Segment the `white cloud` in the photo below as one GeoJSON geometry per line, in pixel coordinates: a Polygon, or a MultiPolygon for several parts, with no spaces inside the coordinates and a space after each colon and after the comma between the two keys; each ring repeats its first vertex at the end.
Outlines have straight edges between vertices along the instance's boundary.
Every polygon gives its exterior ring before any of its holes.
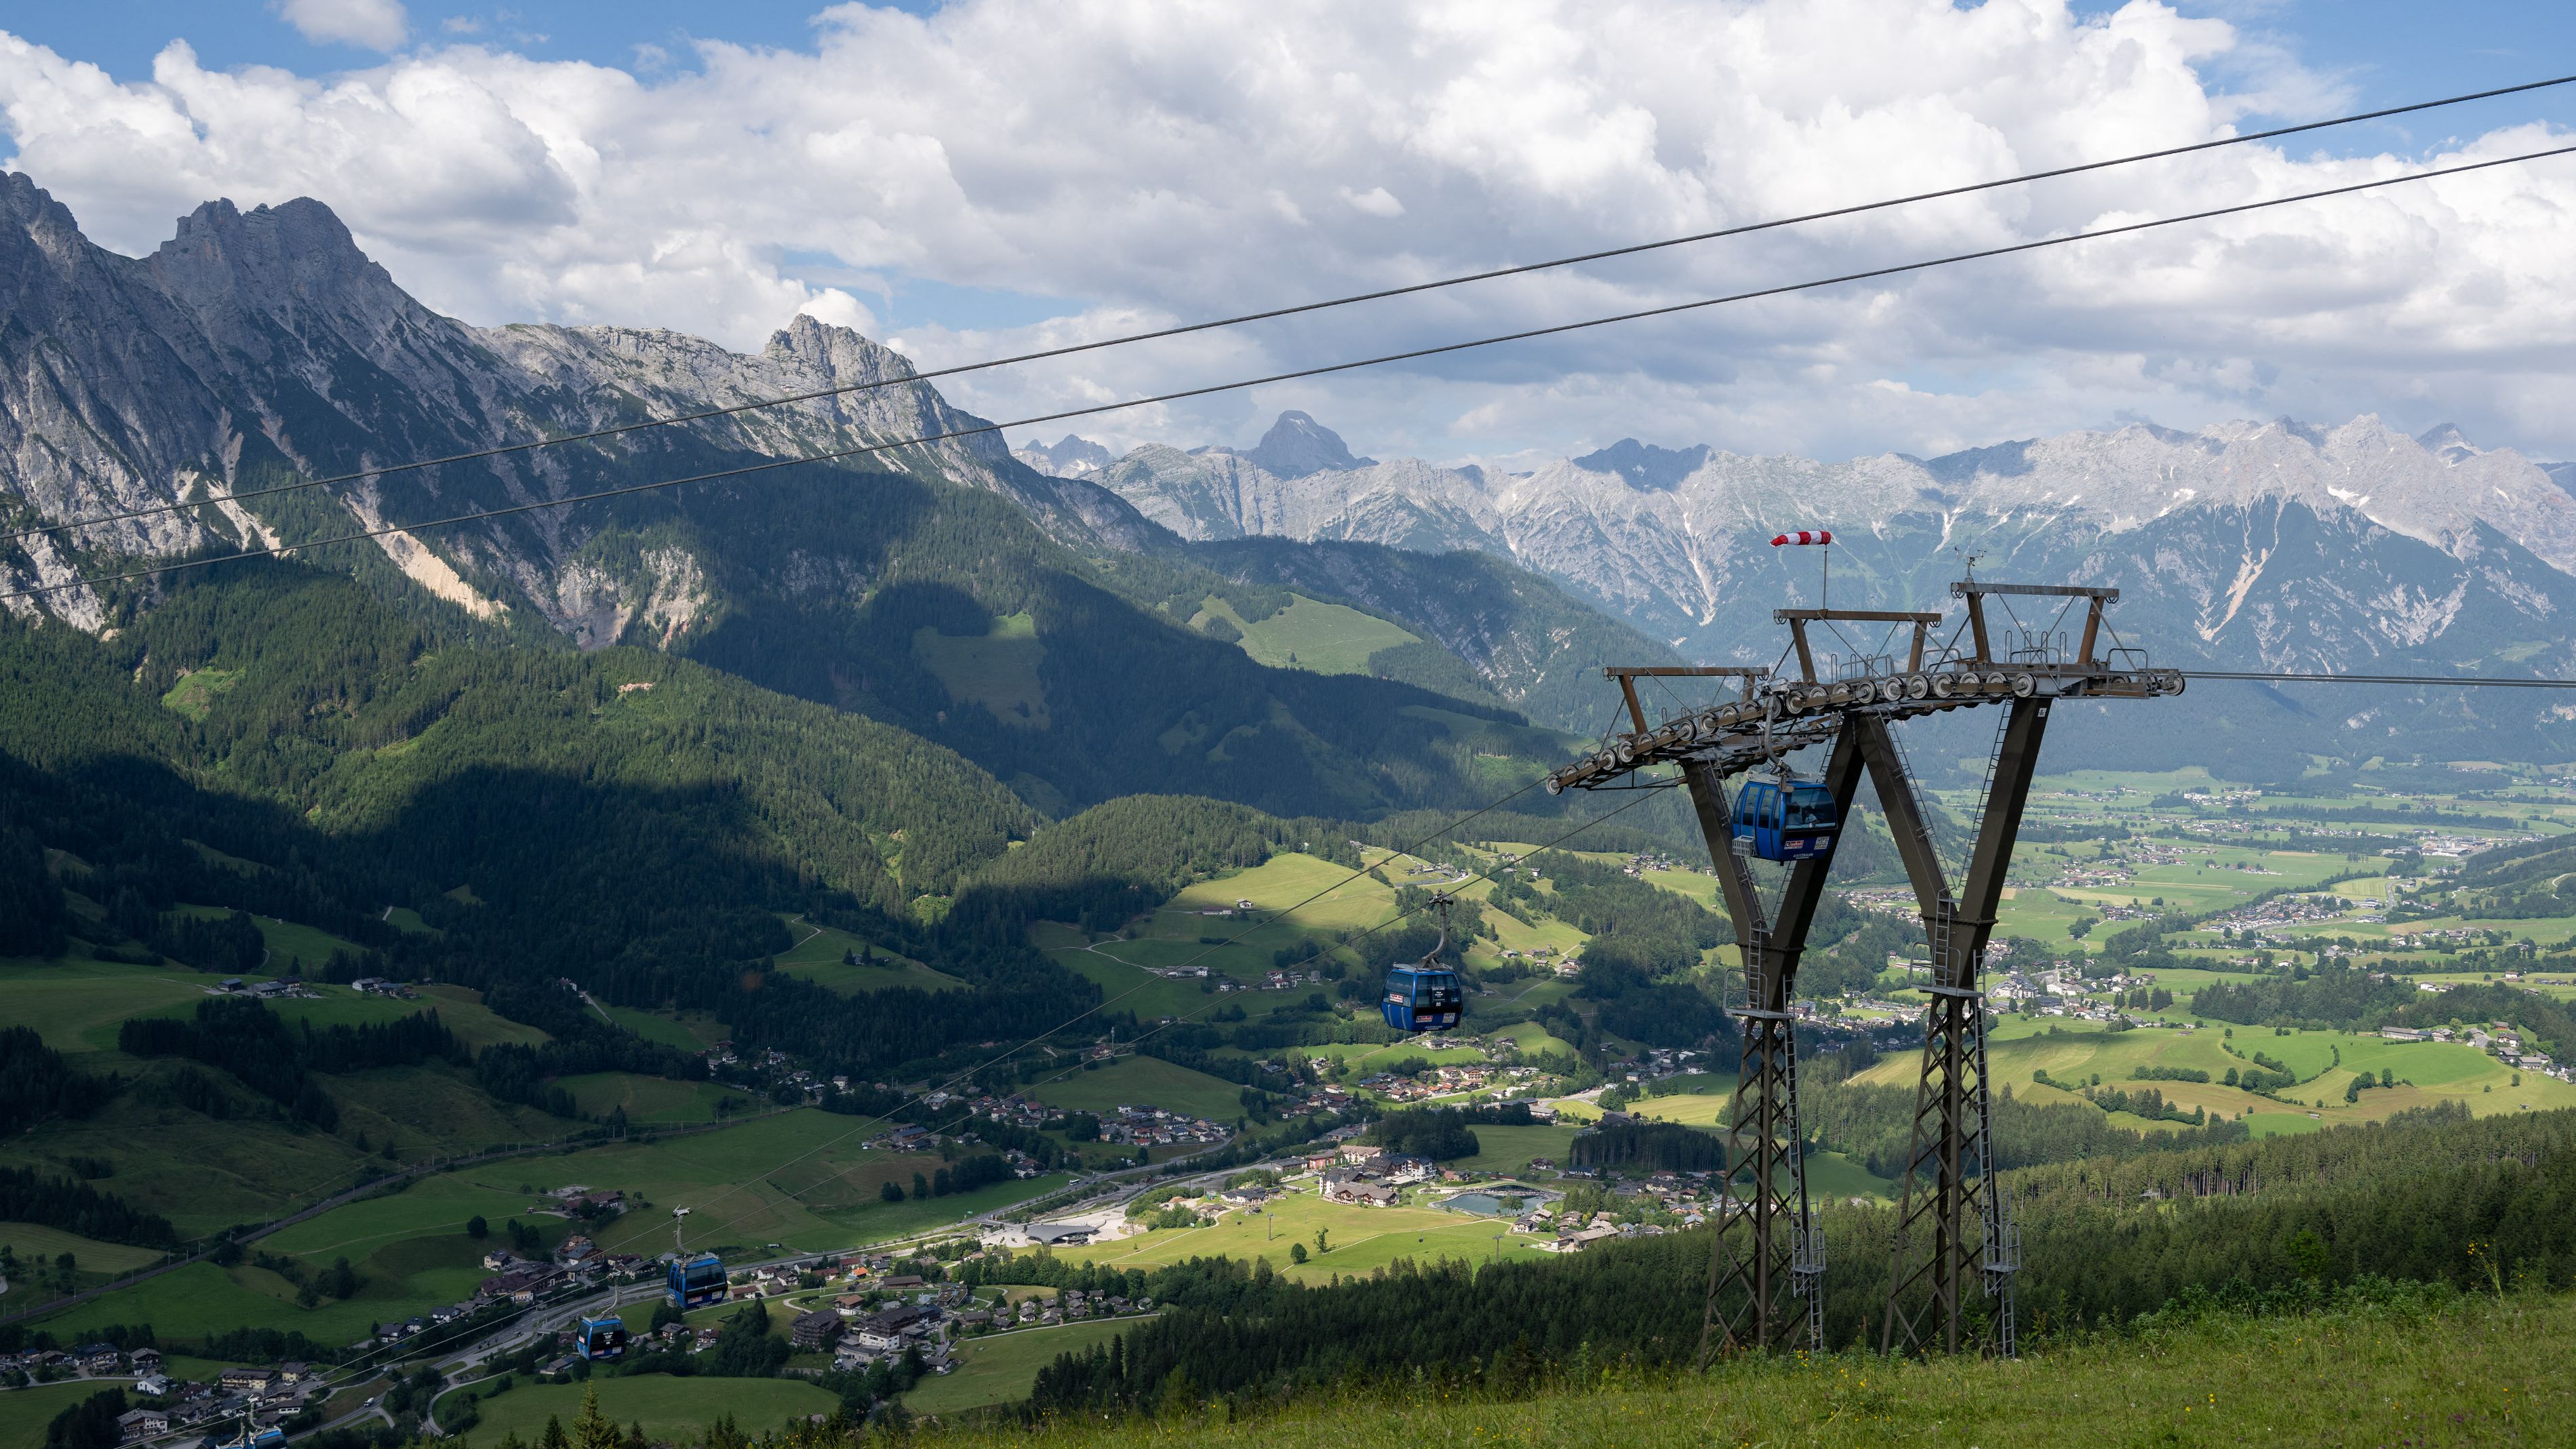
{"type": "Polygon", "coordinates": [[[276,0],[273,9],[307,39],[319,43],[345,44],[381,51],[390,51],[402,44],[408,32],[408,16],[400,0],[276,0]]]}
{"type": "Polygon", "coordinates": [[[873,313],[854,296],[838,288],[824,288],[808,299],[799,309],[800,313],[812,315],[824,323],[845,328],[871,336],[878,336],[878,326],[873,313]]]}
{"type": "Polygon", "coordinates": [[[1341,199],[1353,209],[1368,215],[1384,218],[1392,218],[1404,215],[1403,203],[1379,185],[1363,193],[1356,193],[1345,187],[1340,190],[1341,199]]]}
{"type": "MultiPolygon", "coordinates": [[[[1261,8],[1135,0],[957,0],[924,17],[848,4],[822,12],[809,51],[699,43],[692,67],[539,62],[487,42],[429,48],[324,81],[263,68],[213,73],[175,43],[146,78],[118,78],[0,35],[0,121],[26,170],[115,248],[148,251],[199,200],[324,199],[404,285],[461,317],[671,325],[752,347],[797,310],[900,324],[910,353],[933,365],[2203,139],[2260,115],[2325,113],[2348,98],[2276,45],[2144,0],[2084,21],[2059,0],[1992,0],[1970,9],[1913,0],[1440,0],[1409,7],[1350,0],[1261,8]],[[1075,298],[1071,314],[1029,326],[940,325],[939,296],[1075,298]]],[[[1584,447],[1635,435],[1748,450],[1923,450],[2144,415],[2179,426],[2240,415],[2455,417],[2482,441],[2576,456],[2576,175],[2566,160],[1477,353],[1069,424],[1104,440],[1251,441],[1278,407],[1306,407],[1376,456],[1584,447]]],[[[2331,138],[2243,148],[957,381],[958,400],[1002,419],[2391,174],[2428,158],[2320,154],[2331,138]]],[[[2547,142],[2532,128],[2460,133],[2435,159],[2506,154],[2547,142]]]]}

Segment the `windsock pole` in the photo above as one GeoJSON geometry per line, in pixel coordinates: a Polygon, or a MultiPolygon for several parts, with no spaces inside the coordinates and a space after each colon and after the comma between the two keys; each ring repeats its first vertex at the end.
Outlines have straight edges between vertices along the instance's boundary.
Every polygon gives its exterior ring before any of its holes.
{"type": "Polygon", "coordinates": [[[1819,607],[1829,607],[1830,565],[1830,548],[1833,542],[1831,530],[1794,530],[1776,535],[1771,541],[1773,547],[1796,546],[1819,546],[1823,547],[1819,607]]]}

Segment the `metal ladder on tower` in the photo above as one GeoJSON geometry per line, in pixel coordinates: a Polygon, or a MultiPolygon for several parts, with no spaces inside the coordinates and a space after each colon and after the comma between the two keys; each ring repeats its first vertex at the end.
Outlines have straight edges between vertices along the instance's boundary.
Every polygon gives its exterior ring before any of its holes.
{"type": "MultiPolygon", "coordinates": [[[[1940,868],[1945,878],[1944,895],[1948,894],[1946,882],[1950,869],[1942,854],[1929,812],[1918,810],[1915,815],[1915,832],[1929,856],[1940,868]]],[[[1892,724],[1883,732],[1896,758],[1899,770],[1918,792],[1923,788],[1923,779],[1912,763],[1900,733],[1892,724]]]]}
{"type": "MultiPolygon", "coordinates": [[[[1970,1007],[1972,1080],[1977,1084],[1974,1116],[1977,1133],[1977,1156],[1981,1193],[1981,1280],[1995,1310],[1996,1348],[2001,1357],[2015,1357],[2014,1277],[2019,1267],[2018,1225],[1995,1171],[1992,1104],[1989,1087],[1986,1014],[1981,1000],[1970,1007]]],[[[1974,812],[1969,827],[1969,849],[1973,851],[1981,831],[2013,711],[1999,710],[1996,732],[1987,752],[1985,769],[1973,803],[1974,812]]],[[[2001,866],[2009,877],[2009,858],[2001,866]]]]}
{"type": "Polygon", "coordinates": [[[2020,1264],[2018,1223],[2009,1195],[1999,1181],[1995,1159],[1991,1098],[1983,1085],[1987,1080],[1986,1015],[1981,1007],[1973,1013],[1973,1079],[1980,1084],[1976,1106],[1978,1168],[1981,1188],[1981,1280],[1994,1309],[1995,1347],[1999,1357],[2016,1357],[2015,1278],[2020,1264]]]}
{"type": "MultiPolygon", "coordinates": [[[[1986,753],[1986,763],[1980,783],[1972,802],[1972,812],[1968,824],[1967,850],[1972,852],[1982,827],[2006,736],[2012,717],[2012,709],[2008,706],[1997,712],[1997,729],[1986,753]]],[[[2008,875],[2010,861],[2003,863],[2008,875]]]]}
{"type": "Polygon", "coordinates": [[[1798,1112],[1797,1059],[1794,1025],[1785,1031],[1786,1136],[1789,1144],[1787,1158],[1792,1171],[1797,1215],[1792,1235],[1792,1292],[1805,1304],[1807,1320],[1807,1344],[1819,1352],[1825,1345],[1823,1276],[1826,1268],[1825,1246],[1805,1184],[1803,1126],[1798,1112]]]}

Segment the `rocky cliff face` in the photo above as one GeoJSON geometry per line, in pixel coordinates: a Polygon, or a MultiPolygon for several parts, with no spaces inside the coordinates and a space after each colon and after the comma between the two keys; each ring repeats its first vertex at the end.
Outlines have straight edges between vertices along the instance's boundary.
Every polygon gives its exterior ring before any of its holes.
{"type": "MultiPolygon", "coordinates": [[[[248,212],[214,201],[181,220],[175,237],[146,259],[120,257],[86,241],[69,212],[20,175],[0,181],[0,499],[16,529],[183,501],[201,508],[27,538],[0,556],[10,587],[67,581],[82,561],[164,557],[256,539],[291,542],[395,522],[490,510],[697,470],[951,434],[854,459],[851,466],[980,488],[1012,498],[1059,538],[1095,548],[1136,549],[1160,534],[1110,492],[1029,470],[979,420],[950,408],[895,352],[801,315],[750,357],[671,331],[606,327],[471,327],[426,309],[362,254],[329,208],[307,199],[248,212]],[[278,483],[790,395],[804,401],[572,447],[390,474],[338,489],[235,502],[231,495],[278,483]]],[[[376,542],[390,562],[428,590],[488,619],[524,609],[587,644],[684,631],[709,602],[703,540],[664,539],[620,569],[583,553],[617,525],[615,513],[546,511],[416,535],[392,532],[376,542]]],[[[95,627],[103,601],[83,588],[12,602],[95,627]]]]}
{"type": "Polygon", "coordinates": [[[2395,656],[2460,663],[2500,657],[2570,667],[2566,611],[2576,604],[2576,502],[2548,470],[2509,451],[2483,451],[2448,427],[2414,439],[2366,416],[2327,431],[2288,421],[2232,424],[2189,434],[2142,425],[2003,445],[1927,460],[1892,454],[1834,463],[1622,444],[1502,478],[1408,460],[1282,475],[1245,456],[1144,447],[1092,474],[1151,518],[1190,539],[1272,537],[1366,541],[1419,550],[1473,548],[1523,563],[1690,654],[1744,658],[1767,643],[1772,602],[1813,603],[1821,585],[1817,553],[1769,548],[1780,528],[1833,528],[1833,601],[1855,605],[1932,607],[1971,556],[1986,574],[2117,584],[2129,594],[2118,612],[2124,631],[2175,657],[2287,668],[2376,669],[2395,656]]]}
{"type": "MultiPolygon", "coordinates": [[[[123,258],[88,243],[68,213],[22,177],[0,181],[0,592],[71,580],[73,587],[4,602],[14,611],[104,632],[180,589],[217,594],[276,565],[77,584],[148,562],[263,545],[362,582],[474,647],[631,645],[669,650],[778,691],[865,714],[956,750],[1049,813],[1143,790],[1207,794],[1284,814],[1348,817],[1482,800],[1498,758],[1517,770],[1557,759],[1563,742],[1499,709],[1477,676],[1527,696],[1546,690],[1552,654],[1514,633],[1576,606],[1528,576],[1478,581],[1482,605],[1436,613],[1485,666],[1406,655],[1379,672],[1265,668],[1244,650],[1186,626],[1213,588],[1235,587],[1111,490],[1031,470],[986,423],[950,408],[900,355],[802,316],[749,356],[667,330],[466,325],[422,307],[361,253],[329,209],[309,200],[245,212],[220,201],[198,209],[152,257],[123,258]],[[526,451],[511,446],[677,417],[690,420],[526,451]]],[[[1271,461],[1360,462],[1290,428],[1271,461]]]]}

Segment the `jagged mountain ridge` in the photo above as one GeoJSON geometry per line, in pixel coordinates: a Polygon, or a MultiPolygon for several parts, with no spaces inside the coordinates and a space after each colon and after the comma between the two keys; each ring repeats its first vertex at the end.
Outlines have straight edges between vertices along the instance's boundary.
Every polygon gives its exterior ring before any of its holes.
{"type": "MultiPolygon", "coordinates": [[[[200,206],[151,257],[126,258],[89,243],[68,211],[21,175],[0,177],[0,351],[18,355],[0,380],[0,448],[14,510],[25,522],[51,522],[188,499],[209,507],[82,530],[77,548],[155,558],[277,532],[228,495],[295,475],[333,474],[794,393],[890,384],[613,440],[593,449],[523,454],[384,477],[350,491],[350,511],[367,523],[564,497],[652,466],[821,452],[978,426],[912,377],[909,362],[860,336],[800,316],[749,358],[681,333],[621,327],[469,326],[426,309],[362,254],[328,207],[302,199],[245,213],[223,200],[200,206]]],[[[521,603],[586,643],[610,643],[633,620],[657,612],[665,632],[688,619],[686,568],[621,581],[575,560],[581,539],[561,514],[537,513],[448,535],[434,547],[400,534],[381,542],[388,557],[431,591],[487,616],[521,603]],[[465,579],[480,565],[516,585],[517,600],[465,579]]],[[[1142,547],[1151,531],[1111,495],[1022,468],[989,431],[904,449],[890,462],[910,472],[1010,496],[1060,538],[1117,547],[1142,547]]],[[[65,540],[35,537],[16,581],[62,583],[75,572],[65,540]]],[[[48,609],[94,625],[100,602],[84,588],[49,596],[48,609]]]]}
{"type": "Polygon", "coordinates": [[[1642,629],[1702,658],[1741,658],[1767,638],[1769,602],[1813,603],[1819,584],[1815,558],[1769,548],[1775,530],[1819,526],[1836,530],[1834,593],[1839,602],[1939,607],[1940,585],[1976,553],[1987,572],[2120,585],[2131,592],[2122,624],[2170,652],[2287,668],[2366,668],[2390,654],[2465,661],[2534,642],[2564,660],[2564,611],[2576,580],[2576,502],[2547,469],[2508,450],[2483,451],[2447,426],[2415,439],[2365,416],[2329,431],[2290,422],[2232,424],[2188,433],[2142,425],[2011,443],[1926,460],[1893,453],[1835,463],[1622,443],[1510,477],[1407,460],[1284,478],[1241,456],[1141,447],[1090,475],[1183,537],[1360,540],[1419,550],[1475,548],[1531,567],[1642,629]],[[2349,536],[2351,548],[2326,558],[2283,545],[2315,528],[2349,536]]]}
{"type": "MultiPolygon", "coordinates": [[[[307,199],[249,211],[209,202],[149,257],[123,258],[85,240],[68,212],[21,176],[0,187],[0,512],[16,528],[177,502],[180,511],[33,536],[0,550],[2,589],[258,541],[369,582],[386,599],[457,610],[490,641],[547,647],[640,644],[686,655],[773,688],[869,715],[961,751],[1048,812],[1142,789],[1197,790],[1291,813],[1373,814],[1467,790],[1483,756],[1552,760],[1563,746],[1494,706],[1542,696],[1574,633],[1530,621],[1580,607],[1531,576],[1493,592],[1506,611],[1417,610],[1395,619],[1428,642],[1355,676],[1262,668],[1242,651],[1182,627],[1229,575],[1107,490],[1026,468],[981,421],[951,408],[897,353],[802,316],[748,357],[679,333],[627,327],[469,326],[424,308],[363,254],[327,207],[307,199]],[[592,441],[375,475],[332,487],[256,496],[283,483],[737,405],[784,394],[828,395],[592,441]],[[749,468],[750,477],[517,512],[506,510],[667,479],[749,468]],[[346,544],[313,543],[386,523],[463,515],[464,524],[346,544]],[[778,460],[861,449],[844,461],[776,470],[778,460]],[[1461,664],[1490,683],[1458,694],[1461,664]]],[[[198,575],[10,600],[12,614],[103,632],[198,575]]]]}

